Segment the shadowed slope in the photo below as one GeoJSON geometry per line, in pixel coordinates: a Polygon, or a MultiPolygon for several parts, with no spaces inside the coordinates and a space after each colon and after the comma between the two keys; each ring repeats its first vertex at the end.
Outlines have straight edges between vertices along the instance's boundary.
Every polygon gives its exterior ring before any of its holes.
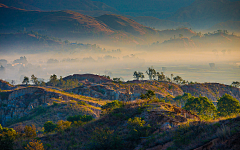
{"type": "Polygon", "coordinates": [[[96,17],[96,19],[100,20],[110,27],[111,28],[115,30],[118,30],[130,33],[134,35],[139,35],[152,34],[156,33],[156,31],[148,27],[146,27],[138,23],[133,20],[122,16],[116,15],[110,15],[106,14],[99,17],[96,17]]]}

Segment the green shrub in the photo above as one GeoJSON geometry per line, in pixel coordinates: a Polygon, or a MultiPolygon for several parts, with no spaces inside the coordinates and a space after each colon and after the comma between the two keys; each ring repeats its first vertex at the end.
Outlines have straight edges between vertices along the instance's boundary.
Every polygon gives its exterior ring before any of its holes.
{"type": "Polygon", "coordinates": [[[145,125],[146,123],[145,121],[138,117],[136,117],[133,119],[129,118],[128,123],[127,121],[128,125],[128,129],[130,130],[129,134],[128,139],[132,141],[138,141],[141,137],[145,137],[149,135],[149,129],[152,127],[148,124],[149,125],[145,125]]]}
{"type": "Polygon", "coordinates": [[[87,105],[87,103],[83,101],[78,101],[78,104],[81,105],[87,105]]]}
{"type": "Polygon", "coordinates": [[[44,150],[44,147],[40,140],[32,140],[31,143],[30,141],[28,145],[27,143],[27,147],[24,148],[27,150],[44,150]]]}
{"type": "Polygon", "coordinates": [[[160,98],[159,102],[164,102],[165,104],[165,100],[161,99],[160,98]]]}
{"type": "Polygon", "coordinates": [[[240,112],[240,106],[239,101],[235,98],[234,98],[230,95],[228,94],[226,94],[222,96],[218,101],[217,105],[218,111],[220,116],[229,116],[233,114],[236,114],[240,112]]]}
{"type": "Polygon", "coordinates": [[[94,119],[93,118],[91,115],[82,115],[84,116],[80,115],[76,115],[74,116],[69,116],[67,119],[67,121],[69,121],[73,123],[74,121],[78,121],[76,122],[80,121],[84,122],[88,122],[94,119]]]}
{"type": "Polygon", "coordinates": [[[2,104],[2,107],[7,107],[7,104],[2,104]]]}
{"type": "Polygon", "coordinates": [[[24,133],[25,137],[29,138],[33,138],[36,137],[37,133],[36,135],[36,129],[35,125],[32,125],[32,127],[30,126],[25,126],[24,131],[24,133]]]}
{"type": "Polygon", "coordinates": [[[105,112],[109,112],[113,110],[114,109],[122,107],[123,104],[121,104],[123,103],[117,100],[114,101],[109,103],[108,103],[102,106],[101,109],[105,112]]]}
{"type": "Polygon", "coordinates": [[[142,99],[146,99],[147,98],[145,94],[141,93],[140,98],[142,99]]]}
{"type": "Polygon", "coordinates": [[[53,132],[56,128],[58,126],[51,121],[47,121],[46,123],[45,121],[44,128],[46,133],[53,132]]]}
{"type": "Polygon", "coordinates": [[[60,131],[64,130],[68,128],[70,128],[71,124],[71,122],[67,121],[65,121],[61,120],[57,122],[57,127],[56,127],[58,131],[60,131]]]}
{"type": "Polygon", "coordinates": [[[119,135],[120,134],[115,133],[114,130],[110,130],[109,128],[96,128],[92,135],[91,140],[91,142],[89,144],[89,149],[100,150],[119,150],[123,149],[123,144],[122,140],[119,135]]]}
{"type": "Polygon", "coordinates": [[[1,128],[0,131],[0,148],[3,150],[11,150],[13,149],[14,141],[17,135],[16,131],[14,129],[10,128],[1,128]]]}
{"type": "Polygon", "coordinates": [[[231,136],[231,131],[230,127],[226,126],[224,124],[219,128],[218,128],[216,133],[217,137],[223,140],[224,140],[231,136]]]}
{"type": "Polygon", "coordinates": [[[54,107],[59,106],[59,103],[55,102],[53,102],[53,105],[54,107]]]}
{"type": "Polygon", "coordinates": [[[41,114],[46,113],[47,109],[41,106],[40,106],[36,108],[35,107],[35,111],[37,115],[41,114]]]}
{"type": "Polygon", "coordinates": [[[150,90],[148,90],[145,94],[141,94],[140,97],[142,99],[151,99],[155,97],[155,95],[154,91],[150,90]]]}
{"type": "Polygon", "coordinates": [[[205,120],[210,118],[214,118],[216,116],[217,110],[213,103],[206,97],[199,96],[199,98],[192,97],[188,99],[186,105],[185,103],[184,109],[189,111],[194,112],[201,116],[201,118],[205,119],[205,120]]]}
{"type": "Polygon", "coordinates": [[[175,130],[173,138],[175,146],[180,147],[184,145],[186,145],[190,143],[192,138],[193,138],[192,135],[195,132],[190,132],[190,130],[188,124],[184,125],[186,124],[182,125],[180,125],[176,131],[175,130]]]}

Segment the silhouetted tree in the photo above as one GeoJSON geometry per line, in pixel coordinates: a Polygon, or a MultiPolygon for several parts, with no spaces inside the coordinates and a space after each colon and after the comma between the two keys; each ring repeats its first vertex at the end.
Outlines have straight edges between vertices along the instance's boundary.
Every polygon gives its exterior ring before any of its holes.
{"type": "Polygon", "coordinates": [[[149,80],[153,80],[151,79],[155,78],[156,74],[156,72],[154,68],[153,67],[149,67],[147,71],[145,72],[148,74],[149,78],[149,80]]]}
{"type": "Polygon", "coordinates": [[[28,85],[29,81],[29,78],[25,76],[22,83],[28,85]]]}
{"type": "Polygon", "coordinates": [[[167,78],[166,77],[163,72],[159,73],[158,71],[157,73],[158,81],[163,81],[167,78]]]}
{"type": "Polygon", "coordinates": [[[233,81],[231,85],[235,87],[239,87],[240,86],[240,82],[236,81],[234,81],[234,83],[233,81]]]}
{"type": "Polygon", "coordinates": [[[40,82],[39,82],[37,77],[33,74],[31,77],[32,84],[33,82],[35,85],[39,85],[40,82]]]}
{"type": "Polygon", "coordinates": [[[172,80],[174,75],[172,73],[171,76],[171,81],[174,81],[172,80]]]}
{"type": "Polygon", "coordinates": [[[166,80],[169,82],[171,82],[171,79],[168,77],[166,77],[166,80]]]}
{"type": "Polygon", "coordinates": [[[56,86],[57,82],[58,82],[57,77],[57,76],[58,75],[54,74],[50,76],[50,82],[49,80],[50,85],[55,86],[56,86]]]}
{"type": "Polygon", "coordinates": [[[120,82],[122,80],[119,78],[113,78],[113,81],[116,82],[120,82]]]}
{"type": "Polygon", "coordinates": [[[137,79],[138,81],[141,77],[143,80],[144,76],[142,72],[139,72],[135,71],[133,75],[133,77],[137,79]]]}
{"type": "Polygon", "coordinates": [[[14,85],[15,83],[14,79],[13,81],[12,79],[11,84],[14,85]]]}
{"type": "Polygon", "coordinates": [[[176,81],[178,83],[180,83],[184,80],[179,76],[177,76],[173,78],[175,82],[176,81]]]}
{"type": "Polygon", "coordinates": [[[142,72],[141,76],[142,81],[145,77],[143,73],[142,72]]]}

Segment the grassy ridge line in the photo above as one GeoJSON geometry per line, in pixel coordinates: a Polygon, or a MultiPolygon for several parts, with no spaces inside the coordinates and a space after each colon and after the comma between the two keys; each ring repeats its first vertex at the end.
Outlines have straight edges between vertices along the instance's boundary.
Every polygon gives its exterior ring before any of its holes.
{"type": "MultiPolygon", "coordinates": [[[[49,88],[37,86],[29,86],[27,87],[19,88],[12,90],[8,90],[8,92],[15,91],[28,88],[37,88],[42,89],[47,92],[57,93],[61,95],[68,96],[69,99],[76,100],[76,99],[82,101],[87,102],[88,104],[88,102],[100,105],[103,105],[107,103],[108,102],[110,101],[108,100],[104,100],[104,101],[100,99],[89,97],[81,95],[70,93],[69,93],[62,91],[57,90],[49,88]]],[[[96,109],[99,109],[97,106],[96,109]]],[[[4,91],[6,91],[5,89],[4,91]]],[[[94,107],[93,105],[92,107],[94,107]]]]}
{"type": "Polygon", "coordinates": [[[99,99],[85,96],[76,94],[69,93],[62,91],[55,90],[50,88],[41,87],[37,87],[43,89],[46,91],[51,92],[52,92],[67,96],[70,98],[78,99],[82,101],[96,103],[102,105],[106,104],[106,103],[110,101],[103,101],[99,99]]]}

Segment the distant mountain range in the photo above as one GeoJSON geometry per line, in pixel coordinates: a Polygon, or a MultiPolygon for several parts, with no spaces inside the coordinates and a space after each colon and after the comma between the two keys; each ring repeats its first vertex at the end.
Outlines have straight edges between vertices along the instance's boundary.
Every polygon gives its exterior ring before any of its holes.
{"type": "MultiPolygon", "coordinates": [[[[92,17],[76,12],[70,10],[58,11],[52,11],[30,10],[21,9],[0,4],[0,18],[1,22],[0,27],[0,33],[15,33],[20,31],[36,31],[43,35],[46,35],[59,38],[73,40],[84,40],[88,42],[88,40],[96,40],[102,42],[109,42],[109,40],[116,44],[116,43],[133,44],[145,44],[152,43],[157,41],[161,43],[172,38],[177,37],[181,34],[185,37],[190,38],[197,34],[190,29],[184,28],[186,27],[191,28],[191,25],[195,23],[193,21],[190,25],[188,22],[177,22],[165,20],[158,19],[153,17],[131,17],[132,19],[119,15],[111,14],[107,14],[97,17],[92,17]],[[173,28],[178,28],[181,27],[179,30],[172,30],[173,28]],[[164,30],[164,28],[170,28],[170,30],[164,30]],[[161,29],[164,31],[155,30],[157,29],[161,29]],[[151,27],[155,27],[155,29],[151,27]]],[[[236,30],[238,30],[238,21],[227,21],[221,29],[225,29],[229,24],[234,24],[236,30]]],[[[226,0],[222,3],[230,4],[234,3],[238,4],[240,2],[230,2],[226,0]]],[[[213,22],[205,23],[202,20],[202,24],[207,25],[211,25],[214,21],[213,22]]],[[[196,7],[197,0],[191,5],[196,7]]],[[[222,25],[215,26],[214,28],[219,28],[217,27],[222,25]]],[[[210,0],[213,1],[219,1],[217,0],[210,0]]],[[[203,2],[197,2],[200,4],[203,2]]],[[[229,8],[228,4],[226,7],[229,8]]],[[[211,3],[207,1],[206,3],[211,3]]]]}
{"type": "Polygon", "coordinates": [[[225,22],[230,20],[233,21],[240,21],[240,1],[219,0],[195,0],[192,4],[186,7],[181,8],[172,16],[166,19],[179,22],[187,22],[191,24],[195,28],[200,29],[204,29],[212,27],[212,26],[221,22],[225,22]]]}
{"type": "Polygon", "coordinates": [[[94,12],[98,14],[103,14],[104,12],[113,13],[117,13],[126,14],[134,16],[151,16],[163,19],[169,17],[180,8],[188,6],[195,0],[150,0],[147,2],[144,0],[130,0],[132,1],[126,0],[117,1],[109,0],[100,0],[96,1],[88,0],[0,0],[0,3],[13,7],[29,10],[43,10],[47,11],[56,10],[67,10],[80,11],[88,14],[85,15],[90,15],[90,11],[94,12]]]}
{"type": "Polygon", "coordinates": [[[145,26],[147,26],[152,27],[159,30],[174,29],[178,28],[185,27],[191,28],[191,25],[189,23],[185,22],[176,22],[168,20],[159,19],[154,17],[146,16],[132,17],[130,16],[128,17],[145,26]]]}
{"type": "Polygon", "coordinates": [[[188,6],[193,2],[195,1],[193,0],[147,0],[149,1],[143,0],[118,0],[120,1],[114,0],[116,1],[110,0],[98,0],[106,4],[115,8],[123,14],[133,16],[133,17],[140,16],[150,16],[162,19],[169,17],[180,8],[188,6]]]}
{"type": "Polygon", "coordinates": [[[99,17],[96,17],[96,19],[101,21],[107,25],[111,29],[119,31],[123,31],[124,32],[129,33],[136,36],[142,35],[151,34],[155,35],[158,31],[157,31],[153,29],[142,25],[131,19],[118,15],[103,15],[99,17]]]}
{"type": "Polygon", "coordinates": [[[46,11],[57,10],[77,10],[94,11],[98,10],[115,12],[117,11],[116,9],[105,4],[101,2],[88,0],[0,0],[0,3],[7,5],[7,6],[19,8],[29,10],[42,10],[46,11]]]}
{"type": "Polygon", "coordinates": [[[113,14],[111,13],[117,14],[119,13],[116,9],[105,4],[101,2],[88,0],[0,0],[0,3],[4,4],[11,7],[14,7],[27,10],[38,10],[47,11],[66,10],[71,10],[82,13],[83,14],[93,16],[99,16],[105,14],[113,14]]]}
{"type": "Polygon", "coordinates": [[[25,29],[29,31],[31,30],[38,31],[44,31],[50,34],[56,35],[57,33],[65,35],[75,33],[99,32],[104,32],[105,34],[113,32],[113,31],[108,28],[108,26],[103,23],[97,21],[95,18],[71,11],[57,11],[49,12],[35,11],[31,11],[23,10],[6,6],[4,5],[0,5],[0,11],[1,15],[0,18],[1,22],[0,26],[1,28],[1,32],[13,32],[19,30],[25,30],[25,29]]]}
{"type": "MultiPolygon", "coordinates": [[[[95,18],[88,16],[72,11],[47,11],[49,12],[41,11],[32,11],[10,7],[0,4],[0,12],[1,14],[0,18],[1,22],[0,27],[0,33],[7,33],[16,32],[20,30],[24,31],[36,31],[46,35],[51,36],[62,38],[73,39],[97,39],[104,40],[100,37],[104,37],[105,40],[110,39],[117,42],[133,42],[137,44],[139,42],[144,42],[163,41],[169,36],[163,37],[165,31],[161,32],[152,28],[144,26],[131,19],[118,15],[103,15],[95,18]]],[[[181,32],[175,31],[166,31],[175,35],[182,34],[181,32]]],[[[190,31],[189,34],[193,35],[190,31]]]]}
{"type": "Polygon", "coordinates": [[[235,32],[240,33],[240,21],[225,21],[227,22],[223,22],[216,24],[210,28],[205,31],[221,30],[228,30],[230,32],[235,32]]]}
{"type": "MultiPolygon", "coordinates": [[[[30,0],[0,0],[0,4],[1,3],[7,6],[12,7],[18,8],[26,10],[51,11],[58,11],[69,10],[93,17],[98,17],[102,15],[109,14],[115,14],[125,16],[132,19],[141,24],[159,29],[161,30],[182,27],[187,27],[199,30],[213,29],[210,27],[220,27],[217,24],[224,22],[226,22],[221,29],[229,29],[228,27],[234,26],[231,21],[240,21],[240,0],[150,0],[146,2],[145,0],[120,0],[122,1],[102,0],[95,1],[87,0],[30,0]]],[[[238,27],[234,27],[234,31],[238,31],[238,27]]],[[[216,28],[213,30],[217,30],[216,28]]]]}

